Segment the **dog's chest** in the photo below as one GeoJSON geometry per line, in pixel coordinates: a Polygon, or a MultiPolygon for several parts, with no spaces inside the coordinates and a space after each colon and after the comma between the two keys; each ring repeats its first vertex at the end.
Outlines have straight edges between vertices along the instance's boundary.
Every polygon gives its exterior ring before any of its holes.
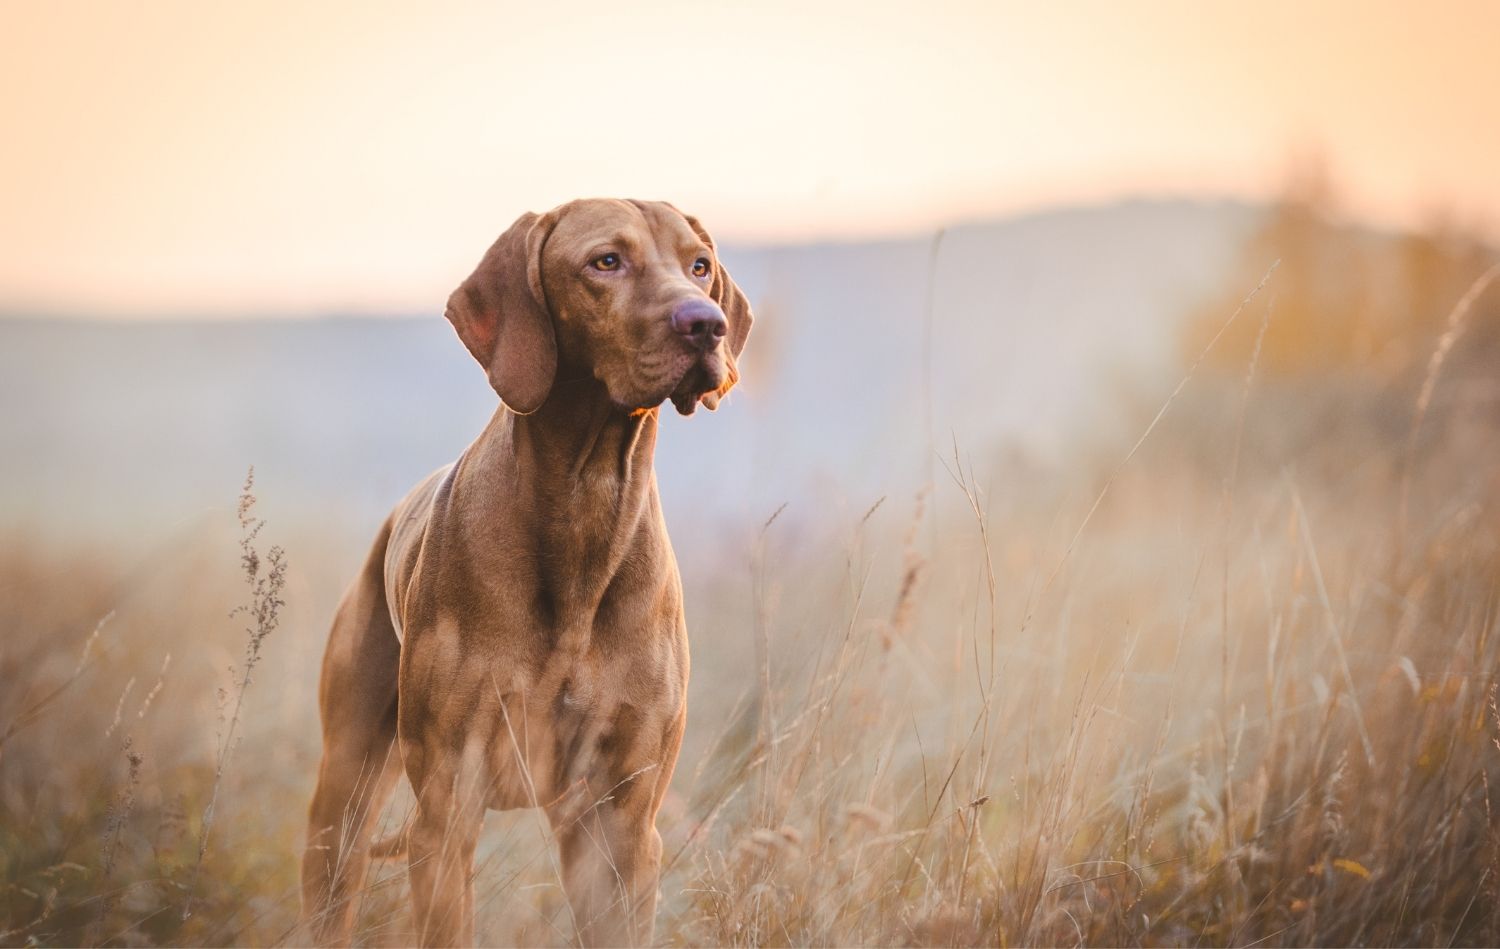
{"type": "Polygon", "coordinates": [[[686,669],[680,643],[647,655],[606,658],[591,650],[577,655],[555,649],[535,673],[505,676],[492,709],[498,720],[491,745],[490,766],[495,794],[490,806],[500,808],[543,805],[562,800],[584,788],[609,787],[650,768],[661,757],[663,740],[682,705],[686,683],[686,669]]]}

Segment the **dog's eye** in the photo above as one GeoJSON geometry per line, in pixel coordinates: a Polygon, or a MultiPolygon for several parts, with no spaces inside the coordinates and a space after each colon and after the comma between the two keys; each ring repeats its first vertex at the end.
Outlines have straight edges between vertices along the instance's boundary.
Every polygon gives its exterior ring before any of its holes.
{"type": "Polygon", "coordinates": [[[698,258],[693,264],[691,270],[692,275],[696,277],[704,277],[708,275],[710,270],[710,264],[707,258],[698,258]]]}
{"type": "Polygon", "coordinates": [[[617,270],[620,265],[620,258],[618,254],[612,253],[606,253],[593,260],[590,264],[597,270],[606,272],[617,270]]]}

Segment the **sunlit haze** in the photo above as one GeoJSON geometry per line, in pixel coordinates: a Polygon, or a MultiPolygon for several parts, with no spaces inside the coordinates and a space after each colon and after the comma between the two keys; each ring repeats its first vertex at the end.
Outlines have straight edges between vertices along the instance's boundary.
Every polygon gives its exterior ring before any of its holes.
{"type": "Polygon", "coordinates": [[[1494,235],[1500,227],[1500,133],[1493,97],[1500,84],[1500,5],[1335,3],[1175,4],[810,3],[553,5],[535,4],[150,4],[8,3],[0,14],[0,208],[0,310],[104,315],[209,314],[427,310],[443,298],[497,232],[520,212],[591,194],[667,198],[699,213],[723,241],[771,243],[911,234],[952,222],[1144,194],[1257,200],[1273,193],[1297,156],[1321,155],[1350,217],[1401,227],[1442,212],[1494,235]]]}

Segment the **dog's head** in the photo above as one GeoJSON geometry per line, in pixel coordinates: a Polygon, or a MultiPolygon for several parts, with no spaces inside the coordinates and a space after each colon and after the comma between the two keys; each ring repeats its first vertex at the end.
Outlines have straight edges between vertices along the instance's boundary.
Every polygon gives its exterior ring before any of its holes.
{"type": "Polygon", "coordinates": [[[473,274],[449,297],[446,315],[507,406],[518,414],[532,413],[546,401],[562,366],[572,373],[589,372],[604,385],[612,401],[626,411],[654,408],[669,398],[681,414],[691,414],[700,401],[712,410],[738,379],[737,361],[753,322],[748,301],[719,262],[711,236],[698,222],[667,203],[593,199],[570,202],[542,215],[524,214],[491,247],[473,274]]]}

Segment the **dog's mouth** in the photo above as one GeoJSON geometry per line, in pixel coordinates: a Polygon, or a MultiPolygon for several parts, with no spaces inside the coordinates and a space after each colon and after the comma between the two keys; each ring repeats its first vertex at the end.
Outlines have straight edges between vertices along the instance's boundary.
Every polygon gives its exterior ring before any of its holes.
{"type": "Polygon", "coordinates": [[[679,414],[686,416],[693,414],[700,402],[712,411],[716,409],[723,396],[734,383],[734,373],[721,349],[715,350],[691,361],[677,384],[671,391],[669,397],[679,414]]]}

